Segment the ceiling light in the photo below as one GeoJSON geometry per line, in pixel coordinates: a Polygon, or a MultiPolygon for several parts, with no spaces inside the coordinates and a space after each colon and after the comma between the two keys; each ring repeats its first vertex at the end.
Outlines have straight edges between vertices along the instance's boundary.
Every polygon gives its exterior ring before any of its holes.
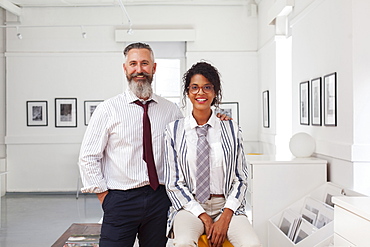
{"type": "Polygon", "coordinates": [[[131,20],[125,7],[123,4],[122,0],[120,0],[118,1],[122,11],[124,12],[128,20],[129,26],[129,28],[127,32],[128,34],[132,35],[133,33],[131,20]]]}
{"type": "Polygon", "coordinates": [[[81,26],[81,34],[84,39],[88,38],[87,37],[87,34],[85,30],[84,32],[84,28],[85,27],[81,26]]]}
{"type": "Polygon", "coordinates": [[[17,31],[17,35],[16,33],[17,38],[21,40],[23,38],[21,33],[19,31],[19,27],[18,26],[16,27],[17,31]]]}

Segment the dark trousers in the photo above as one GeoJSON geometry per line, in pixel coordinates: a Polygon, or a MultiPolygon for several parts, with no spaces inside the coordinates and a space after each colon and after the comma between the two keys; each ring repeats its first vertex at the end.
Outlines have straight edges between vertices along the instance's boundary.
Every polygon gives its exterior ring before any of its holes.
{"type": "Polygon", "coordinates": [[[167,242],[166,231],[167,215],[170,203],[163,185],[161,185],[155,192],[150,186],[146,186],[126,191],[118,190],[110,190],[105,198],[102,206],[104,214],[99,247],[133,247],[135,240],[137,234],[140,247],[165,247],[167,242]]]}

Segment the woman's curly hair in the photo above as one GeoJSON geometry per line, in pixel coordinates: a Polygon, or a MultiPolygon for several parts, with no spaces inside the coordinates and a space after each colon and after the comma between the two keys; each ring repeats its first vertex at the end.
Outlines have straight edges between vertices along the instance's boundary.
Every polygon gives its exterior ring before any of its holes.
{"type": "Polygon", "coordinates": [[[221,82],[220,78],[220,74],[216,68],[210,64],[202,61],[195,64],[184,74],[182,79],[183,81],[183,104],[185,107],[186,103],[186,98],[189,92],[189,87],[191,79],[193,76],[199,74],[204,76],[214,87],[215,97],[212,102],[211,105],[217,107],[218,107],[221,102],[222,96],[221,82]]]}

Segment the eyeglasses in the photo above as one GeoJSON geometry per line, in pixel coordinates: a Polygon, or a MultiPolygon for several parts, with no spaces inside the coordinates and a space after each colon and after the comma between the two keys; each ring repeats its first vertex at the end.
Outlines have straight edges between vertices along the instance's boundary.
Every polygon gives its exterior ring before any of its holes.
{"type": "Polygon", "coordinates": [[[204,93],[212,93],[214,89],[214,86],[212,85],[206,85],[202,87],[200,87],[197,85],[192,85],[188,87],[189,92],[193,94],[197,94],[200,90],[201,89],[202,89],[204,93]]]}

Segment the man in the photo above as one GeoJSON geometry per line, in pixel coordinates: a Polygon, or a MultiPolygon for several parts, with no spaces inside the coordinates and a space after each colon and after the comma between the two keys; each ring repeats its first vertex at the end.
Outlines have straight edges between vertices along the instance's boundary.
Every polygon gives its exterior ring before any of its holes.
{"type": "Polygon", "coordinates": [[[137,234],[140,246],[147,247],[166,247],[166,228],[167,214],[170,204],[164,186],[163,166],[164,140],[163,135],[166,124],[183,117],[177,106],[171,102],[153,93],[151,85],[156,69],[153,51],[149,45],[141,43],[134,43],[127,46],[124,51],[126,59],[123,67],[128,83],[128,88],[125,92],[103,102],[97,107],[88,125],[81,147],[79,162],[83,184],[82,192],[96,193],[104,211],[100,242],[100,247],[132,247],[137,234]],[[143,158],[144,152],[143,136],[144,118],[143,114],[146,104],[149,104],[147,112],[150,120],[153,156],[159,184],[153,186],[149,179],[149,168],[143,158]]]}

